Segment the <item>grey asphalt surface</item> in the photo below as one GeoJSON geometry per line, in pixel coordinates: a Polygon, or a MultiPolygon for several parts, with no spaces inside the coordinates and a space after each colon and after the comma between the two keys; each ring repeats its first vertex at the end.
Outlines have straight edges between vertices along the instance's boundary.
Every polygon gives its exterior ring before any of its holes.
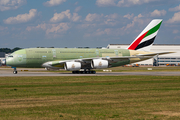
{"type": "Polygon", "coordinates": [[[148,76],[180,76],[180,71],[174,72],[152,72],[154,71],[148,72],[98,72],[95,74],[78,74],[66,73],[60,72],[62,71],[56,72],[36,72],[32,70],[44,70],[42,69],[30,69],[30,71],[26,71],[22,70],[23,71],[18,71],[18,74],[14,74],[12,73],[12,69],[6,68],[8,69],[0,69],[0,77],[14,77],[19,76],[17,77],[24,76],[127,76],[131,75],[148,76]]]}

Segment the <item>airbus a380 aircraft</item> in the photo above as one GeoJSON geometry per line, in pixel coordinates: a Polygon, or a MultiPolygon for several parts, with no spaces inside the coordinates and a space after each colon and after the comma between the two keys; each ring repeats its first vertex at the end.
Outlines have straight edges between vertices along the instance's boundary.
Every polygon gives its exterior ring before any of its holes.
{"type": "Polygon", "coordinates": [[[14,69],[13,73],[17,75],[17,72],[16,67],[37,68],[41,67],[45,67],[47,69],[64,69],[68,71],[72,71],[72,73],[96,73],[95,71],[91,71],[91,69],[99,69],[113,67],[120,66],[137,62],[149,59],[158,54],[159,55],[171,53],[172,52],[154,53],[150,52],[150,49],[154,41],[159,29],[162,22],[162,20],[160,19],[153,19],[149,24],[139,35],[130,45],[127,49],[87,49],[79,48],[81,49],[73,48],[32,48],[24,49],[16,51],[7,57],[5,61],[2,64],[10,66],[14,69]],[[84,69],[84,72],[79,70],[84,69]]]}

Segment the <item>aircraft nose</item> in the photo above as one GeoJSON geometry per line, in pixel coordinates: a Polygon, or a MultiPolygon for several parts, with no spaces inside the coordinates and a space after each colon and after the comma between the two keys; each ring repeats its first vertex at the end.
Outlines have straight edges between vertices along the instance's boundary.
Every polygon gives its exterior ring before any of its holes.
{"type": "Polygon", "coordinates": [[[1,65],[5,66],[6,64],[6,59],[2,59],[1,61],[1,65]]]}
{"type": "Polygon", "coordinates": [[[12,66],[13,64],[13,58],[7,58],[5,61],[6,66],[12,66]]]}

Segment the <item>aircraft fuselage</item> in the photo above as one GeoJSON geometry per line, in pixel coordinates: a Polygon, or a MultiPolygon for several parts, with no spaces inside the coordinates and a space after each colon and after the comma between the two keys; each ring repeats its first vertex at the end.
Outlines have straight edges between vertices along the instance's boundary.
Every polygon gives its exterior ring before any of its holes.
{"type": "MultiPolygon", "coordinates": [[[[85,58],[104,57],[117,57],[126,56],[130,56],[130,50],[124,49],[96,49],[72,48],[28,48],[30,49],[25,49],[19,50],[11,54],[6,60],[6,64],[10,66],[16,67],[20,67],[35,68],[42,67],[42,64],[49,61],[61,61],[66,60],[81,59],[85,58]]],[[[130,60],[126,60],[124,61],[120,61],[120,62],[113,65],[111,66],[119,66],[127,64],[131,63],[130,62],[130,60]]]]}

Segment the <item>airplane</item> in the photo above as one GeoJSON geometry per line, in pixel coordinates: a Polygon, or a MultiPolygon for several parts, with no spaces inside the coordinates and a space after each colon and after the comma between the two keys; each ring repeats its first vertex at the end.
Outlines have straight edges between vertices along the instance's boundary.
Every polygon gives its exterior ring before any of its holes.
{"type": "Polygon", "coordinates": [[[93,70],[96,69],[103,69],[113,67],[122,66],[127,64],[131,64],[137,62],[149,59],[157,55],[160,55],[172,53],[173,52],[166,52],[156,53],[150,52],[150,49],[155,39],[161,25],[162,21],[162,19],[153,19],[148,25],[138,36],[126,49],[108,49],[86,48],[30,48],[18,50],[9,55],[2,63],[4,65],[10,66],[14,69],[13,73],[17,75],[17,72],[16,67],[33,68],[40,68],[44,67],[48,70],[55,70],[64,69],[68,71],[72,71],[73,74],[79,74],[77,73],[88,74],[94,74],[97,72],[93,70]]]}

